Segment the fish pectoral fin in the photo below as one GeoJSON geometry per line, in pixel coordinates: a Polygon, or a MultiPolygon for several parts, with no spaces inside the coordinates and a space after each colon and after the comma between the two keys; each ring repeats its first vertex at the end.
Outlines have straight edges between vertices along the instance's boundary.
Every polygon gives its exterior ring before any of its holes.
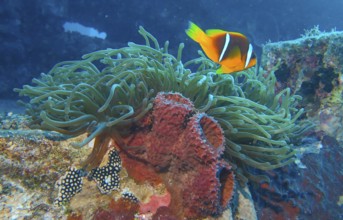
{"type": "Polygon", "coordinates": [[[216,70],[216,74],[223,74],[224,73],[223,68],[222,66],[216,70]]]}
{"type": "Polygon", "coordinates": [[[228,32],[223,30],[217,29],[208,29],[207,31],[206,29],[206,34],[210,37],[214,36],[221,35],[228,33],[228,32]]]}

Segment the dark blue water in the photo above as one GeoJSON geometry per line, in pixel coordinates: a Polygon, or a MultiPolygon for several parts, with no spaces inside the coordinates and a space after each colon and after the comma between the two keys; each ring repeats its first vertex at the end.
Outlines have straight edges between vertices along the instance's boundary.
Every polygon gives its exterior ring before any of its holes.
{"type": "Polygon", "coordinates": [[[143,26],[162,42],[169,40],[173,49],[181,42],[186,42],[186,49],[184,55],[184,61],[197,55],[198,45],[193,42],[185,35],[184,31],[189,20],[193,21],[205,29],[220,28],[225,30],[242,32],[247,35],[257,48],[267,41],[278,41],[298,38],[305,30],[319,24],[320,30],[343,29],[342,18],[343,1],[339,0],[328,1],[324,0],[309,1],[305,0],[232,0],[208,1],[204,0],[172,1],[148,0],[150,1],[128,0],[123,1],[115,0],[100,0],[96,1],[84,0],[39,0],[33,1],[3,0],[0,6],[0,37],[1,41],[0,50],[0,99],[16,98],[16,94],[12,91],[12,87],[19,87],[30,82],[33,77],[37,77],[42,72],[47,72],[55,63],[65,60],[79,59],[81,55],[99,49],[120,47],[126,45],[128,41],[143,42],[137,31],[139,24],[143,26]],[[71,33],[65,32],[63,26],[67,22],[76,22],[87,27],[92,27],[107,34],[105,39],[84,36],[75,32],[71,33]]]}

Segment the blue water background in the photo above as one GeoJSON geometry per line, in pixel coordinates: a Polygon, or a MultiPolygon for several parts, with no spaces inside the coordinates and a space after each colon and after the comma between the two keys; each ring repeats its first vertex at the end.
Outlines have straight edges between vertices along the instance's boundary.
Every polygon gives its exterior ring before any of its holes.
{"type": "Polygon", "coordinates": [[[143,26],[162,42],[170,40],[171,49],[175,51],[180,42],[186,42],[183,61],[197,56],[198,45],[190,40],[184,32],[189,20],[193,21],[205,29],[217,28],[244,33],[250,38],[257,50],[266,41],[280,41],[298,38],[304,31],[318,25],[321,30],[343,29],[343,0],[337,0],[232,0],[225,0],[212,1],[204,0],[172,1],[150,0],[143,1],[139,0],[99,0],[95,1],[87,0],[2,0],[0,6],[0,37],[1,41],[0,50],[0,99],[17,99],[17,94],[12,91],[14,87],[20,87],[31,82],[32,77],[38,77],[41,72],[48,72],[53,65],[60,61],[80,59],[83,54],[101,49],[121,47],[126,45],[130,41],[140,43],[144,42],[137,32],[139,25],[143,26]],[[76,32],[65,32],[63,25],[67,22],[76,22],[87,27],[92,27],[107,34],[105,39],[84,36],[76,32]]]}

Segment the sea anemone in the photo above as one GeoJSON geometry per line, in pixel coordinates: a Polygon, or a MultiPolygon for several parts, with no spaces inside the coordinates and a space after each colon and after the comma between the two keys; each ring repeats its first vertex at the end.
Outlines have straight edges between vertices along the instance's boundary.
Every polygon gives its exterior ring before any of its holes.
{"type": "MultiPolygon", "coordinates": [[[[215,74],[216,65],[199,52],[200,57],[184,63],[181,61],[184,44],[179,45],[178,52],[176,57],[168,53],[168,40],[162,48],[156,39],[140,26],[139,32],[145,39],[145,45],[130,43],[125,48],[100,50],[83,56],[82,60],[61,62],[53,67],[48,74],[42,74],[39,79],[33,79],[34,86],[25,85],[22,89],[15,89],[19,94],[30,97],[30,102],[26,104],[27,112],[32,118],[32,127],[55,131],[73,136],[85,133],[90,135],[80,143],[74,143],[75,147],[82,147],[95,138],[93,153],[101,151],[100,147],[109,144],[110,139],[120,139],[121,135],[129,133],[135,123],[141,119],[153,108],[153,100],[158,92],[178,92],[192,101],[198,112],[203,112],[215,118],[220,124],[224,132],[226,148],[224,156],[235,169],[236,176],[242,183],[246,183],[248,179],[258,181],[263,180],[262,176],[254,176],[248,169],[253,168],[268,170],[280,167],[290,163],[294,160],[295,151],[292,147],[292,140],[298,137],[311,126],[298,120],[304,109],[296,109],[297,101],[302,97],[291,95],[289,87],[276,94],[274,88],[276,81],[274,74],[255,74],[254,70],[249,70],[233,74],[215,74]]],[[[97,160],[94,156],[89,159],[97,160]]]]}

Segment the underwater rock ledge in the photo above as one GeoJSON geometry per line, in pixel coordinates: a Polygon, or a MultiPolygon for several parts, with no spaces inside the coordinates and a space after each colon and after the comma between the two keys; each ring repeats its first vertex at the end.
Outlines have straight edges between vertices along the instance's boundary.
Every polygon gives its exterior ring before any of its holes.
{"type": "Polygon", "coordinates": [[[271,216],[271,218],[289,218],[310,219],[314,217],[318,219],[343,219],[341,201],[343,189],[341,182],[343,181],[343,148],[343,72],[343,32],[336,31],[328,32],[321,32],[315,28],[312,33],[295,40],[265,44],[263,49],[262,66],[265,72],[273,71],[277,79],[277,91],[287,87],[291,89],[292,94],[300,95],[304,98],[298,104],[305,109],[307,120],[311,121],[316,125],[314,133],[304,137],[299,149],[302,155],[302,169],[295,167],[286,167],[270,172],[271,181],[269,185],[263,185],[258,189],[260,197],[255,194],[255,206],[258,211],[258,217],[271,216]]]}
{"type": "Polygon", "coordinates": [[[262,64],[262,68],[266,71],[273,71],[277,79],[277,89],[281,90],[289,86],[293,94],[301,95],[303,98],[299,103],[306,111],[309,120],[313,121],[319,124],[317,129],[322,131],[326,135],[333,137],[343,145],[343,126],[341,126],[343,122],[343,103],[342,99],[343,95],[343,75],[342,71],[343,67],[343,32],[321,32],[317,29],[313,34],[294,40],[266,44],[263,49],[262,64]]]}

